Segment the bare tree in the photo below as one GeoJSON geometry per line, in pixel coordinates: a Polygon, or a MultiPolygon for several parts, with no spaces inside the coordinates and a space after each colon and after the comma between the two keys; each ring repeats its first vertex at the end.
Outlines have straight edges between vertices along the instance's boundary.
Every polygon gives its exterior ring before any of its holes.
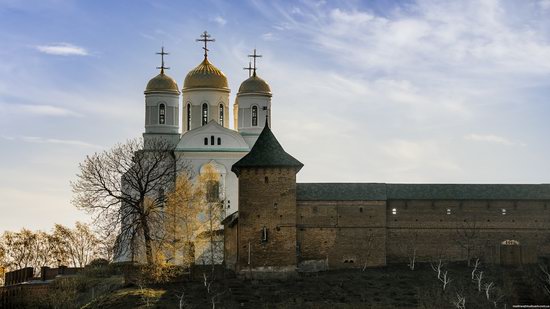
{"type": "Polygon", "coordinates": [[[542,275],[541,277],[543,285],[544,290],[547,295],[550,295],[550,272],[547,265],[539,264],[539,267],[541,271],[542,275]]]}
{"type": "Polygon", "coordinates": [[[440,281],[442,282],[443,286],[443,290],[445,291],[447,287],[447,285],[453,280],[448,276],[448,272],[447,270],[443,272],[442,271],[440,281]]]}
{"type": "Polygon", "coordinates": [[[481,292],[483,287],[482,283],[484,275],[484,272],[482,271],[480,271],[475,274],[475,276],[474,280],[477,284],[477,288],[478,292],[481,292]]]}
{"type": "Polygon", "coordinates": [[[184,309],[186,307],[185,296],[186,296],[185,294],[185,290],[183,290],[181,295],[178,298],[179,301],[178,306],[179,309],[184,309]]]}
{"type": "Polygon", "coordinates": [[[73,267],[84,267],[93,259],[99,257],[98,252],[100,241],[88,225],[80,222],[76,222],[74,230],[61,225],[57,224],[56,225],[53,233],[56,239],[60,242],[59,246],[62,246],[67,260],[71,263],[73,267]]]}
{"type": "Polygon", "coordinates": [[[98,240],[97,249],[96,247],[97,253],[97,257],[102,258],[108,261],[112,261],[114,258],[114,254],[117,232],[110,229],[96,229],[94,232],[98,240]]]}
{"type": "Polygon", "coordinates": [[[418,232],[414,232],[411,237],[412,238],[408,239],[406,245],[403,247],[405,248],[408,259],[408,265],[411,270],[414,270],[416,265],[417,252],[418,248],[418,232]]]}
{"type": "Polygon", "coordinates": [[[462,223],[457,226],[456,231],[456,235],[455,239],[457,244],[466,252],[466,257],[468,266],[471,267],[471,260],[477,253],[478,247],[478,243],[480,236],[480,230],[478,226],[477,221],[472,219],[465,219],[462,223]]]}
{"type": "Polygon", "coordinates": [[[219,261],[223,256],[223,240],[220,239],[220,232],[222,228],[221,223],[223,216],[223,208],[220,190],[220,176],[213,165],[209,164],[204,167],[198,179],[197,187],[199,191],[198,195],[202,197],[200,200],[200,221],[202,226],[201,231],[198,235],[198,240],[202,239],[202,241],[197,241],[197,245],[206,241],[206,247],[202,248],[206,256],[203,256],[203,262],[208,259],[213,271],[215,263],[219,261]]]}
{"type": "Polygon", "coordinates": [[[448,275],[448,271],[447,270],[443,271],[443,266],[442,259],[439,259],[437,264],[433,263],[431,263],[431,267],[434,272],[436,272],[438,280],[442,282],[443,286],[442,287],[444,292],[446,290],[447,286],[452,280],[448,275]]]}
{"type": "Polygon", "coordinates": [[[457,292],[456,295],[456,300],[453,300],[452,303],[455,307],[455,308],[460,309],[465,309],[466,298],[465,297],[461,295],[457,292]]]}
{"type": "Polygon", "coordinates": [[[33,256],[34,256],[33,263],[34,268],[37,270],[44,266],[49,266],[55,263],[53,256],[51,253],[54,246],[54,241],[47,232],[39,231],[35,231],[34,234],[34,241],[31,248],[33,256]]]}
{"type": "Polygon", "coordinates": [[[209,300],[212,305],[212,309],[215,309],[218,302],[218,298],[220,297],[228,291],[226,290],[222,290],[221,292],[217,292],[213,287],[214,279],[214,275],[208,276],[204,273],[203,274],[203,284],[206,290],[209,300]]]}
{"type": "Polygon", "coordinates": [[[9,269],[18,269],[26,267],[34,267],[35,255],[33,249],[35,246],[36,238],[36,234],[31,231],[23,228],[20,232],[14,232],[6,231],[2,236],[2,242],[4,245],[4,254],[8,270],[9,269]]]}
{"type": "Polygon", "coordinates": [[[203,224],[199,221],[199,216],[201,212],[202,192],[197,185],[193,184],[189,176],[182,172],[177,178],[174,190],[168,193],[165,214],[165,237],[163,245],[164,250],[168,255],[168,262],[177,263],[178,257],[181,253],[183,265],[190,266],[194,261],[193,242],[201,229],[203,224]]]}
{"type": "Polygon", "coordinates": [[[0,238],[0,286],[4,285],[4,280],[5,274],[7,270],[6,251],[6,250],[0,238]]]}
{"type": "Polygon", "coordinates": [[[485,291],[486,297],[486,298],[489,302],[491,299],[490,294],[491,290],[494,286],[494,283],[492,282],[488,283],[485,283],[483,287],[485,291]]]}
{"type": "Polygon", "coordinates": [[[475,278],[475,274],[481,264],[480,260],[478,259],[480,258],[476,259],[474,265],[473,264],[473,269],[471,273],[471,279],[474,280],[475,278]]]}
{"type": "Polygon", "coordinates": [[[437,264],[432,263],[430,264],[433,271],[437,273],[437,277],[440,281],[441,277],[442,269],[442,261],[443,260],[439,259],[437,264]]]}
{"type": "Polygon", "coordinates": [[[135,242],[142,243],[144,247],[147,263],[151,265],[154,261],[153,246],[158,232],[153,228],[161,223],[165,197],[164,193],[172,187],[175,180],[175,158],[171,146],[162,138],[147,144],[147,149],[143,149],[143,144],[141,140],[130,140],[123,144],[119,144],[107,151],[89,156],[79,165],[80,171],[75,182],[71,183],[74,195],[73,204],[77,207],[87,211],[95,216],[96,222],[109,229],[120,229],[117,245],[120,254],[127,249],[136,247],[135,242]]]}

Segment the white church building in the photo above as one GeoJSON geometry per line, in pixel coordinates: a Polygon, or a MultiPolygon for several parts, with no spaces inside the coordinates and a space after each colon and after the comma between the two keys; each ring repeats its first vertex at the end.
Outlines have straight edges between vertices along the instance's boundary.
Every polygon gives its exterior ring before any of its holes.
{"type": "MultiPolygon", "coordinates": [[[[232,165],[248,153],[256,141],[267,120],[269,125],[272,94],[269,85],[256,74],[256,51],[250,56],[254,58],[254,67],[249,66],[250,77],[241,83],[233,106],[234,128],[230,128],[230,91],[227,78],[224,73],[209,61],[207,45],[210,36],[205,31],[200,41],[204,42],[204,57],[200,64],[187,73],[181,91],[176,81],[165,73],[164,60],[164,49],[159,53],[162,57],[160,73],[148,82],[145,91],[145,131],[143,135],[145,148],[153,139],[161,138],[167,141],[173,149],[178,173],[185,167],[186,172],[190,171],[193,177],[200,175],[207,165],[214,167],[219,175],[219,198],[222,202],[224,215],[230,215],[238,210],[238,178],[231,170],[232,165]],[[179,125],[180,111],[183,124],[179,125]]],[[[129,260],[129,256],[125,257],[119,256],[118,261],[129,260]]]]}

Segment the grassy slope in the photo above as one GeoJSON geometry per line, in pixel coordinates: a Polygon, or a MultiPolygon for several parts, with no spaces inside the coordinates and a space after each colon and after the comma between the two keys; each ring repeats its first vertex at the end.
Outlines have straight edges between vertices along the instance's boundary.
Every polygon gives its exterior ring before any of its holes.
{"type": "MultiPolygon", "coordinates": [[[[475,285],[470,278],[470,270],[466,266],[454,265],[447,268],[452,279],[449,290],[443,292],[440,284],[429,265],[421,265],[414,272],[403,266],[394,266],[386,268],[368,269],[364,272],[357,270],[333,271],[303,275],[296,279],[263,281],[253,280],[227,279],[222,282],[214,283],[210,295],[201,282],[190,282],[151,286],[146,288],[134,287],[117,290],[100,298],[84,307],[85,309],[99,308],[178,308],[179,297],[184,291],[186,308],[212,308],[211,297],[218,294],[216,308],[393,308],[452,308],[451,302],[457,290],[467,294],[467,308],[489,308],[493,305],[485,301],[484,294],[476,291],[475,285]]],[[[535,282],[529,280],[528,271],[519,272],[512,270],[494,268],[484,269],[486,278],[494,282],[500,292],[507,294],[502,300],[509,304],[518,304],[518,296],[513,294],[514,287],[511,280],[520,280],[520,286],[529,285],[528,291],[535,288],[535,282]]],[[[533,292],[530,301],[540,301],[541,296],[533,292]]]]}

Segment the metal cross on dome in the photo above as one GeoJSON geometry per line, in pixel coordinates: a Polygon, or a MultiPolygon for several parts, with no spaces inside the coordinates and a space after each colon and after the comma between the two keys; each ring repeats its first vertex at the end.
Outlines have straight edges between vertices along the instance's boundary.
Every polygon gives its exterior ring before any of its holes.
{"type": "Polygon", "coordinates": [[[164,52],[164,48],[162,45],[161,50],[161,52],[157,52],[156,54],[161,55],[161,66],[156,68],[161,70],[161,74],[164,74],[164,70],[166,69],[170,69],[169,67],[165,67],[164,64],[164,57],[165,55],[169,55],[169,53],[164,52]]]}
{"type": "Polygon", "coordinates": [[[252,66],[251,62],[249,60],[249,63],[248,67],[243,68],[243,70],[248,70],[249,77],[251,77],[253,69],[252,66]]]}
{"type": "Polygon", "coordinates": [[[249,55],[247,56],[253,58],[253,75],[256,76],[256,68],[257,70],[256,63],[256,58],[259,58],[263,56],[256,53],[256,49],[254,49],[254,51],[252,55],[249,55]]]}
{"type": "Polygon", "coordinates": [[[210,39],[211,35],[206,32],[208,31],[204,31],[203,34],[200,35],[201,38],[200,39],[196,39],[197,42],[204,42],[204,48],[203,46],[204,52],[204,57],[207,58],[207,52],[209,51],[207,47],[207,43],[210,42],[215,42],[215,39],[210,39]]]}

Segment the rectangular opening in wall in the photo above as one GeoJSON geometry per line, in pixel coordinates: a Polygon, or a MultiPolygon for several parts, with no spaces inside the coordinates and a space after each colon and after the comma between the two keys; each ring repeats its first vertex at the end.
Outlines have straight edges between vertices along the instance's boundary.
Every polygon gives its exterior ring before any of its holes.
{"type": "Polygon", "coordinates": [[[268,238],[268,232],[266,227],[264,226],[261,231],[261,242],[263,243],[267,242],[268,238]]]}

